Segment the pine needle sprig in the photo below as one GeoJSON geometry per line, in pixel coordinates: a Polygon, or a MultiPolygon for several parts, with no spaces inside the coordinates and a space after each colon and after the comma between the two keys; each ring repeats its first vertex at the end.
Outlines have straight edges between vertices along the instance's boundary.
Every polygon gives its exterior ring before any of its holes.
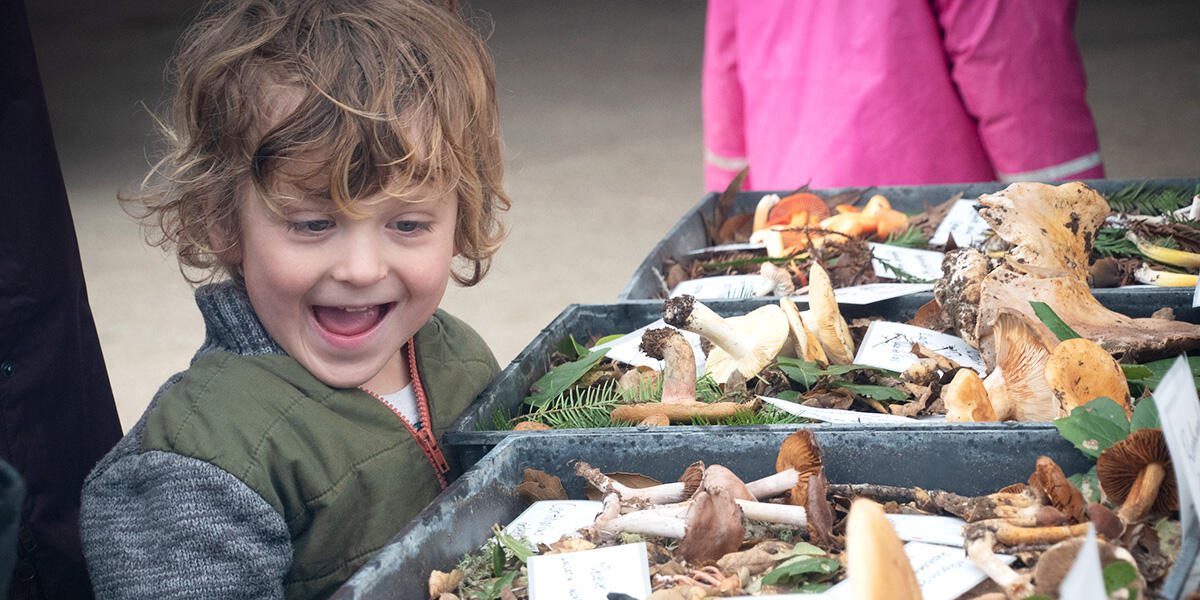
{"type": "Polygon", "coordinates": [[[1200,192],[1200,185],[1191,191],[1185,189],[1150,186],[1144,181],[1126,187],[1114,193],[1108,200],[1111,209],[1120,212],[1147,215],[1160,215],[1168,213],[1190,204],[1194,195],[1200,192]]]}

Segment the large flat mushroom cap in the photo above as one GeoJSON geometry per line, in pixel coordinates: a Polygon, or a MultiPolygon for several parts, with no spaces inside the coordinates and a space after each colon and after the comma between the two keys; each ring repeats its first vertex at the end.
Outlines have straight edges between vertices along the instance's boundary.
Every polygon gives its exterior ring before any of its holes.
{"type": "Polygon", "coordinates": [[[1114,503],[1124,503],[1141,469],[1152,462],[1163,465],[1165,475],[1159,488],[1157,498],[1149,509],[1154,513],[1178,510],[1177,484],[1170,455],[1161,428],[1145,428],[1132,431],[1126,438],[1101,452],[1096,463],[1096,472],[1103,491],[1114,503]]]}
{"type": "Polygon", "coordinates": [[[706,368],[716,382],[722,384],[726,382],[735,369],[748,379],[756,376],[759,371],[778,356],[785,343],[789,340],[790,328],[782,309],[778,305],[770,304],[758,308],[744,315],[725,319],[738,334],[749,340],[750,352],[738,359],[718,346],[713,346],[706,359],[706,368]]]}
{"type": "Polygon", "coordinates": [[[1096,343],[1084,338],[1075,338],[1061,342],[1053,351],[1045,367],[1045,377],[1055,396],[1061,403],[1063,411],[1068,414],[1075,408],[1086,404],[1100,397],[1110,398],[1122,406],[1128,419],[1132,415],[1131,402],[1127,380],[1120,366],[1109,353],[1096,343]]]}
{"type": "Polygon", "coordinates": [[[1073,182],[1056,186],[1039,183],[1015,183],[1000,192],[982,195],[979,200],[983,207],[978,213],[1000,237],[1014,246],[1009,253],[1009,262],[1055,271],[1062,271],[1082,280],[1087,279],[1088,257],[1096,232],[1111,211],[1103,196],[1083,183],[1073,182]]]}

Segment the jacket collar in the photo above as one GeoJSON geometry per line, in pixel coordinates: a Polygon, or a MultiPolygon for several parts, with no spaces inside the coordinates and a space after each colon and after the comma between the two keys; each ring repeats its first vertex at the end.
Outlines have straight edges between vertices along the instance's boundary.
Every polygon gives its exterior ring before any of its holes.
{"type": "Polygon", "coordinates": [[[256,315],[243,286],[232,281],[223,281],[199,287],[194,294],[205,323],[206,335],[204,343],[196,353],[196,357],[213,350],[222,350],[242,355],[287,354],[267,332],[256,315]]]}

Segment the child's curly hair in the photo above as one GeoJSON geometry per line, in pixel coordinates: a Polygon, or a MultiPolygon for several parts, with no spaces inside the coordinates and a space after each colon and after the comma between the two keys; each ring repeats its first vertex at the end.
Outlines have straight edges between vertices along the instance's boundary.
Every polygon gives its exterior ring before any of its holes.
{"type": "Polygon", "coordinates": [[[122,199],[143,204],[142,219],[156,227],[150,243],[174,249],[187,280],[198,284],[224,273],[240,281],[240,266],[224,263],[220,257],[240,244],[237,214],[238,192],[252,185],[275,211],[288,200],[269,192],[273,177],[284,177],[318,197],[330,197],[338,210],[353,214],[360,199],[426,186],[457,196],[456,248],[464,262],[452,275],[463,286],[481,281],[504,234],[498,215],[511,205],[501,186],[500,136],[493,63],[482,39],[449,7],[426,0],[239,0],[223,5],[210,5],[184,36],[173,63],[175,86],[170,123],[163,123],[167,145],[165,156],[151,169],[140,194],[122,199]],[[280,90],[287,90],[299,103],[279,103],[280,90]],[[296,164],[312,166],[302,175],[295,174],[296,164]],[[288,163],[286,176],[278,170],[288,163]]]}

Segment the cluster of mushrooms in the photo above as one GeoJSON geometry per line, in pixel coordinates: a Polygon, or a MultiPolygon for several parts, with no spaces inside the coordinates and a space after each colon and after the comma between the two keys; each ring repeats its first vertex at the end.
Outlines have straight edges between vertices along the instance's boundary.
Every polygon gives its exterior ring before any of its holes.
{"type": "MultiPolygon", "coordinates": [[[[604,501],[593,524],[552,544],[538,546],[539,553],[575,552],[622,543],[623,534],[635,534],[648,542],[653,600],[683,600],[728,595],[781,593],[786,589],[761,583],[763,576],[794,555],[787,552],[802,538],[841,564],[823,580],[834,582],[848,575],[854,599],[921,599],[916,576],[885,513],[953,515],[964,519],[965,553],[989,578],[962,597],[993,600],[1026,598],[1036,594],[1057,597],[1059,584],[1073,563],[1089,524],[1097,530],[1102,565],[1122,560],[1134,566],[1138,574],[1133,586],[1140,595],[1157,587],[1172,566],[1150,522],[1177,509],[1174,474],[1160,430],[1142,429],[1102,453],[1096,465],[1105,495],[1116,510],[1085,500],[1050,457],[1039,457],[1028,483],[1009,486],[989,495],[971,497],[938,490],[865,484],[828,484],[821,450],[811,430],[796,431],[781,444],[773,475],[745,483],[723,465],[691,464],[677,482],[638,488],[627,485],[581,461],[574,468],[604,501]],[[1000,559],[1001,554],[1017,556],[1012,565],[1000,559]]],[[[531,499],[566,499],[558,479],[528,470],[521,491],[531,499]]],[[[429,584],[431,599],[454,600],[463,574],[434,572],[429,584]]],[[[508,593],[520,599],[524,582],[517,577],[508,593]]]]}

